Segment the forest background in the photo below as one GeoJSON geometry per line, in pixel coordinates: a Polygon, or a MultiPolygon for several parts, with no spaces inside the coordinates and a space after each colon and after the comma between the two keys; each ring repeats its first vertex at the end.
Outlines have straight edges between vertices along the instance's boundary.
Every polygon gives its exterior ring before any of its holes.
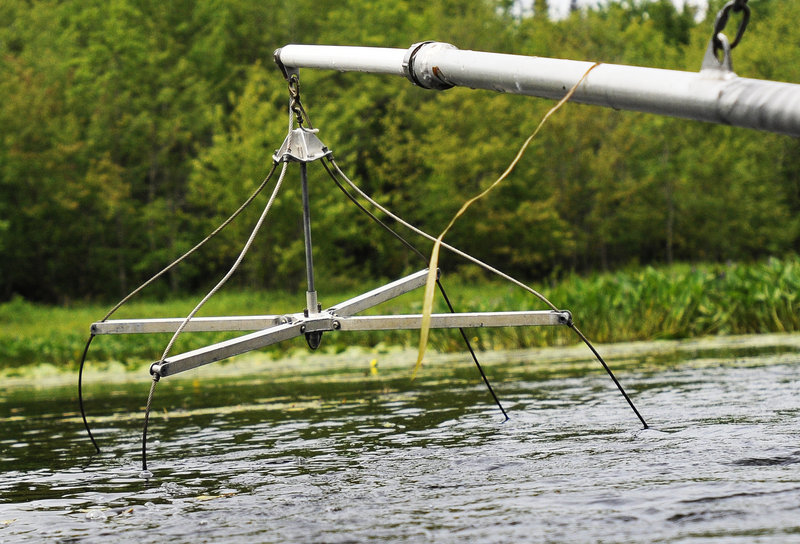
{"type": "MultiPolygon", "coordinates": [[[[721,1],[711,1],[705,18],[687,6],[677,10],[670,1],[609,3],[597,8],[577,10],[562,20],[548,19],[546,2],[536,1],[532,15],[518,16],[508,0],[349,0],[323,6],[317,1],[174,0],[2,0],[0,12],[0,302],[18,299],[55,304],[79,300],[114,301],[194,245],[231,213],[262,180],[286,134],[288,94],[285,81],[272,60],[273,51],[288,42],[397,47],[428,39],[450,42],[460,48],[698,71],[721,1]]],[[[566,273],[616,269],[645,263],[752,261],[797,254],[800,239],[800,143],[796,138],[569,103],[549,122],[505,184],[469,210],[448,235],[448,242],[526,281],[555,280],[566,273]]],[[[306,70],[301,75],[303,101],[321,137],[350,177],[392,210],[430,233],[439,233],[464,200],[498,177],[553,102],[459,88],[437,93],[416,88],[401,78],[306,70]]],[[[370,280],[398,277],[421,266],[393,239],[382,234],[311,165],[314,253],[322,285],[346,290],[370,280]]],[[[288,181],[261,234],[231,285],[243,289],[301,290],[305,282],[299,184],[288,181]]],[[[800,82],[800,0],[750,2],[754,14],[741,44],[734,52],[734,70],[744,77],[800,82]]],[[[157,297],[197,293],[213,285],[234,261],[260,210],[256,206],[150,292],[157,297]]],[[[467,278],[481,275],[448,258],[441,265],[467,278]]]]}

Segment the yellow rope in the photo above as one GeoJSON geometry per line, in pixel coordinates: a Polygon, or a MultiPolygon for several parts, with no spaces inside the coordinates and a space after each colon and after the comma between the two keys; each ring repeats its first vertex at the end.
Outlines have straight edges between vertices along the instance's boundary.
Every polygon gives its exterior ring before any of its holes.
{"type": "Polygon", "coordinates": [[[558,103],[546,113],[534,131],[523,144],[514,159],[500,177],[487,188],[477,195],[465,202],[436,240],[432,249],[423,301],[422,318],[418,356],[411,379],[416,377],[417,373],[421,367],[426,350],[429,336],[435,284],[436,281],[440,248],[444,237],[457,220],[461,217],[472,204],[485,196],[498,186],[502,181],[508,177],[522,157],[530,143],[537,135],[547,120],[571,98],[579,86],[593,69],[601,63],[594,63],[583,75],[580,79],[558,103]]]}

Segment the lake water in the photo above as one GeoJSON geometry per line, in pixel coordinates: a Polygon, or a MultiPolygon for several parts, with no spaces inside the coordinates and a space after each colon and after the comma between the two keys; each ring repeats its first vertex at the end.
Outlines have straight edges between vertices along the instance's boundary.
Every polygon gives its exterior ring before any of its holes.
{"type": "Polygon", "coordinates": [[[78,417],[75,384],[7,382],[0,390],[0,542],[369,542],[800,542],[800,335],[605,346],[601,349],[652,428],[645,430],[585,347],[484,355],[486,369],[512,419],[505,422],[464,355],[433,357],[415,382],[408,380],[414,356],[407,353],[351,353],[199,369],[184,379],[166,378],[157,385],[148,438],[149,479],[141,476],[141,424],[150,380],[145,374],[123,382],[87,369],[86,408],[103,453],[95,456],[78,417]]]}

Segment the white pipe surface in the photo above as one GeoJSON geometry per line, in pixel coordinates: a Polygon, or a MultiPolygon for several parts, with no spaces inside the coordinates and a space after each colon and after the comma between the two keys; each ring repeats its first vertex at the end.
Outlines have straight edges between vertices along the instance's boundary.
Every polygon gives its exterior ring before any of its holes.
{"type": "MultiPolygon", "coordinates": [[[[612,64],[599,64],[589,74],[573,95],[572,101],[618,109],[637,111],[750,128],[800,137],[800,85],[744,78],[724,68],[703,69],[699,73],[612,64]]],[[[461,50],[449,44],[429,42],[415,45],[408,50],[398,49],[337,46],[288,45],[276,51],[275,58],[286,69],[312,68],[398,75],[404,75],[420,87],[438,89],[460,86],[554,99],[561,99],[595,63],[589,62],[461,50]]]]}
{"type": "Polygon", "coordinates": [[[276,51],[275,56],[276,60],[287,68],[302,68],[327,69],[345,72],[353,71],[369,73],[386,74],[403,76],[403,60],[406,53],[405,49],[366,47],[311,45],[288,45],[276,51]]]}

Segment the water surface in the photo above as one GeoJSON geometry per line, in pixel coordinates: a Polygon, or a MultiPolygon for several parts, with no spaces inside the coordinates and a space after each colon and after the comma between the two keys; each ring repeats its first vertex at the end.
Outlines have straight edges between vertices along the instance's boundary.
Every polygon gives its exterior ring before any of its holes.
{"type": "Polygon", "coordinates": [[[0,542],[239,542],[521,542],[800,542],[800,336],[776,336],[604,347],[610,362],[652,429],[644,430],[606,376],[581,348],[485,356],[487,371],[512,419],[505,422],[464,356],[435,358],[413,384],[408,378],[413,358],[366,353],[254,364],[245,375],[197,370],[185,379],[165,378],[156,390],[148,443],[149,479],[141,476],[141,428],[149,381],[115,382],[104,375],[87,385],[87,408],[103,453],[95,456],[78,419],[74,384],[33,387],[17,384],[0,389],[0,542]],[[370,359],[378,358],[377,373],[370,371],[370,359]]]}

